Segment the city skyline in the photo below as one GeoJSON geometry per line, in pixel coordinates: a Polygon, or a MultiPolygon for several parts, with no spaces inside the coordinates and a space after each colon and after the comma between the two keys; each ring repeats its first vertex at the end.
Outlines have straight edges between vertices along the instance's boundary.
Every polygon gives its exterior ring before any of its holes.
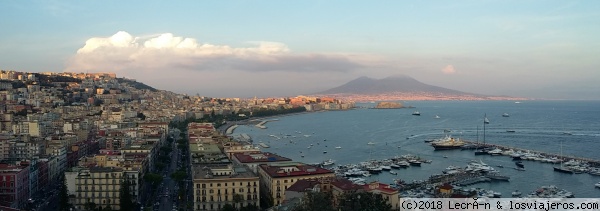
{"type": "Polygon", "coordinates": [[[265,1],[255,2],[241,1],[203,2],[187,1],[180,4],[159,1],[101,2],[20,1],[0,3],[0,27],[10,30],[0,35],[0,69],[36,72],[115,72],[120,77],[132,78],[157,88],[184,93],[218,97],[287,96],[317,92],[338,86],[361,76],[380,78],[403,73],[425,83],[471,93],[557,99],[600,99],[598,80],[600,76],[599,48],[594,38],[600,36],[600,28],[594,26],[600,19],[600,3],[575,1],[464,1],[454,2],[432,1],[408,1],[377,3],[370,2],[314,1],[290,2],[265,1]]]}

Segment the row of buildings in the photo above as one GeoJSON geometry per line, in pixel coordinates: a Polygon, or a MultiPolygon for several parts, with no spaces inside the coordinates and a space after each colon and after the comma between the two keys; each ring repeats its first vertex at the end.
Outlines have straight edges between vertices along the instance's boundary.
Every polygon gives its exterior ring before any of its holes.
{"type": "Polygon", "coordinates": [[[263,205],[278,207],[302,197],[306,191],[328,191],[336,198],[345,193],[357,191],[364,191],[381,194],[392,207],[397,208],[399,199],[397,190],[391,188],[387,185],[376,182],[362,186],[356,185],[344,178],[339,178],[330,170],[317,166],[300,163],[279,155],[267,152],[263,152],[252,144],[234,141],[217,133],[210,123],[190,123],[188,127],[188,136],[190,147],[190,163],[192,163],[194,198],[194,210],[202,211],[211,210],[219,210],[227,204],[237,207],[252,205],[258,206],[263,205]]]}
{"type": "MultiPolygon", "coordinates": [[[[79,210],[92,203],[100,207],[119,208],[118,197],[121,183],[126,179],[132,183],[131,193],[136,201],[142,203],[145,199],[144,191],[147,186],[141,178],[147,173],[155,171],[160,147],[164,145],[169,132],[169,123],[216,114],[228,114],[247,113],[259,109],[276,109],[303,106],[309,110],[346,109],[354,106],[353,102],[343,102],[333,99],[302,96],[291,98],[266,98],[262,99],[216,98],[183,95],[161,90],[155,90],[133,80],[119,78],[113,73],[77,73],[61,72],[30,73],[7,70],[0,70],[0,179],[0,207],[24,208],[50,194],[65,177],[71,202],[79,210]]],[[[241,173],[241,169],[232,167],[231,174],[241,173]]],[[[201,146],[201,140],[193,143],[199,150],[201,146]]],[[[202,162],[208,162],[203,157],[202,162]]]]}

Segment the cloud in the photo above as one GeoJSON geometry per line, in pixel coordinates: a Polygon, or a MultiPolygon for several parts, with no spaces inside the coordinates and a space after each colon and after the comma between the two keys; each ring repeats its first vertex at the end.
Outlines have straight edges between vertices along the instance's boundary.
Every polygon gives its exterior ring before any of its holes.
{"type": "Polygon", "coordinates": [[[151,72],[155,70],[177,69],[182,70],[207,71],[225,71],[230,70],[256,72],[281,71],[294,72],[349,72],[364,67],[364,60],[355,55],[333,54],[304,54],[292,53],[284,43],[262,41],[248,42],[249,47],[233,47],[226,45],[216,45],[199,42],[195,39],[176,36],[170,33],[141,37],[136,37],[124,31],[120,31],[109,37],[96,37],[88,39],[72,58],[67,61],[66,71],[111,71],[115,72],[140,71],[151,72]]]}
{"type": "Polygon", "coordinates": [[[453,65],[448,65],[442,69],[440,70],[445,74],[455,74],[456,72],[455,67],[454,69],[453,65]]]}

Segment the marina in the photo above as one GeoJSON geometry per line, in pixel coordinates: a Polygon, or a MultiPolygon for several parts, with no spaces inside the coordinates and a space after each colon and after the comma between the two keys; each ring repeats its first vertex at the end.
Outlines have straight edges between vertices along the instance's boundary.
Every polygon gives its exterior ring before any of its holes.
{"type": "MultiPolygon", "coordinates": [[[[489,191],[500,193],[502,197],[510,197],[517,189],[525,195],[541,187],[553,185],[568,188],[576,197],[597,197],[600,192],[594,185],[600,181],[600,173],[597,169],[600,157],[596,151],[600,146],[600,136],[591,127],[600,126],[592,121],[572,121],[568,118],[582,118],[575,113],[563,112],[551,117],[561,118],[571,126],[552,126],[557,120],[541,120],[548,117],[544,112],[552,112],[552,108],[546,109],[532,103],[513,104],[515,102],[460,102],[444,103],[444,110],[427,111],[437,108],[435,102],[424,102],[418,106],[422,112],[433,113],[445,117],[440,119],[428,118],[410,118],[412,111],[402,110],[360,109],[342,112],[325,112],[292,116],[271,126],[266,130],[254,130],[245,126],[237,128],[235,133],[249,133],[256,140],[269,141],[271,147],[268,151],[280,154],[305,163],[320,163],[328,159],[335,159],[336,163],[327,168],[350,165],[358,165],[362,162],[386,160],[411,154],[420,159],[385,164],[392,169],[386,172],[381,166],[373,166],[360,176],[365,182],[376,181],[393,184],[400,180],[417,188],[406,192],[422,193],[421,188],[429,188],[437,182],[452,182],[458,188],[467,190],[476,189],[492,195],[489,191]],[[442,173],[450,166],[458,166],[462,168],[473,160],[484,162],[499,172],[500,177],[476,175],[464,177],[465,181],[453,180],[454,176],[442,173]],[[493,115],[487,110],[489,122],[486,126],[486,142],[483,144],[483,131],[477,134],[476,125],[482,125],[482,115],[467,117],[473,111],[462,109],[468,105],[488,105],[492,107],[497,105],[510,106],[532,106],[526,113],[522,110],[503,109],[499,114],[493,115]],[[462,140],[469,149],[436,150],[426,141],[440,139],[446,135],[462,140]],[[578,174],[565,174],[554,172],[553,168],[562,157],[565,165],[579,168],[578,174]],[[477,148],[496,149],[494,156],[483,150],[481,155],[474,155],[477,148]],[[311,134],[310,138],[300,135],[298,137],[286,136],[300,130],[305,134],[311,134]],[[563,157],[559,155],[560,140],[565,140],[563,157]],[[513,157],[518,154],[523,167],[518,167],[513,157]],[[280,134],[287,139],[274,139],[270,134],[280,134]],[[503,112],[511,113],[510,118],[501,118],[503,112]],[[572,135],[564,135],[562,131],[571,131],[572,135]],[[516,133],[507,133],[506,130],[516,130],[516,133]],[[331,150],[339,145],[342,150],[331,150]],[[297,150],[303,149],[300,155],[297,150]],[[508,180],[500,176],[508,176],[508,180]]],[[[357,169],[364,172],[362,167],[357,169]]]]}

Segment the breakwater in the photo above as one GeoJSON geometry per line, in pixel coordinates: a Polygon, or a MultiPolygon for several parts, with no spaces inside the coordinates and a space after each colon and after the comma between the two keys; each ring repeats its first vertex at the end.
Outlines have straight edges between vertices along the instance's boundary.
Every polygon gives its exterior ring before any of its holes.
{"type": "Polygon", "coordinates": [[[471,145],[475,145],[479,148],[496,148],[505,151],[511,150],[517,152],[525,152],[532,153],[538,155],[542,157],[551,157],[559,159],[565,161],[571,160],[588,163],[591,167],[600,168],[600,160],[597,160],[589,158],[579,157],[567,155],[563,155],[534,150],[515,147],[496,144],[490,143],[481,143],[470,141],[466,141],[462,140],[466,143],[471,145]]]}

